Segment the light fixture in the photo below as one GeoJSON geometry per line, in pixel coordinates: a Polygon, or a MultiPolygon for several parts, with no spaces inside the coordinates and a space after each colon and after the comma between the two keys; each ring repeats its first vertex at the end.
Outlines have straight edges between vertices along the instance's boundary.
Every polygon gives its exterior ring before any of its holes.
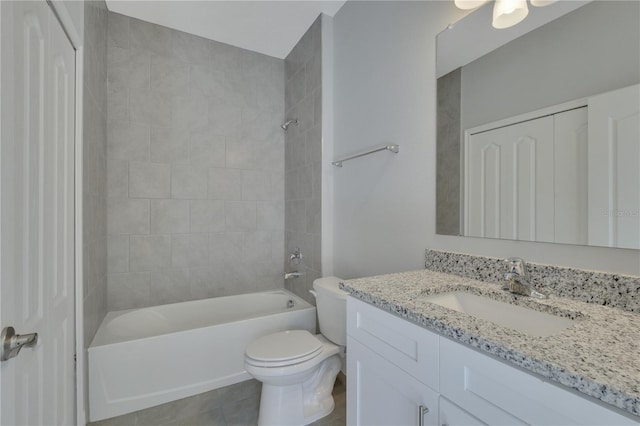
{"type": "MultiPolygon", "coordinates": [[[[528,14],[527,0],[495,0],[492,24],[494,28],[499,29],[507,28],[515,25],[525,19],[528,14]]],[[[455,5],[459,8],[464,10],[468,10],[478,8],[490,0],[454,0],[455,5]]],[[[532,6],[542,7],[556,2],[558,0],[530,0],[532,6]]]]}
{"type": "Polygon", "coordinates": [[[455,5],[460,9],[466,10],[473,9],[477,8],[489,1],[490,0],[455,0],[455,5]]]}
{"type": "Polygon", "coordinates": [[[527,16],[529,12],[526,0],[496,0],[493,11],[493,19],[492,24],[494,28],[499,29],[507,28],[515,25],[522,21],[527,16]]]}
{"type": "Polygon", "coordinates": [[[538,7],[543,7],[551,4],[556,2],[558,0],[530,0],[531,4],[532,5],[538,7]]]}

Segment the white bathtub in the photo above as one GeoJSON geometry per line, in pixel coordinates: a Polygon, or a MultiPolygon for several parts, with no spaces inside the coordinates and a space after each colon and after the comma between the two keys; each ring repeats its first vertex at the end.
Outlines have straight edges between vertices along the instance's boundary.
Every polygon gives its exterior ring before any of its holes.
{"type": "Polygon", "coordinates": [[[250,379],[244,368],[244,352],[247,344],[261,335],[289,329],[306,329],[315,334],[316,326],[316,308],[284,289],[266,292],[223,297],[107,313],[88,350],[90,421],[96,421],[128,413],[250,379]]]}

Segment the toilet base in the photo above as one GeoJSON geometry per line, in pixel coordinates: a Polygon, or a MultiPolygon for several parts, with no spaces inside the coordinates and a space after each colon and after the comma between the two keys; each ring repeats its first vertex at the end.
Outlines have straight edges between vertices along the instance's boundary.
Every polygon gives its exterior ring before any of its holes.
{"type": "Polygon", "coordinates": [[[336,378],[341,366],[341,358],[337,355],[333,355],[321,363],[309,377],[301,383],[286,385],[274,385],[263,382],[258,423],[259,426],[304,426],[330,414],[335,406],[332,393],[336,378]]]}

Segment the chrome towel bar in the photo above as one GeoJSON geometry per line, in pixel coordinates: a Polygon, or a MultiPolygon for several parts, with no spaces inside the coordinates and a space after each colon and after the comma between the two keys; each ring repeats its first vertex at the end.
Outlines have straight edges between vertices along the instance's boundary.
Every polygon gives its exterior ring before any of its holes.
{"type": "Polygon", "coordinates": [[[367,155],[386,150],[390,151],[394,153],[399,153],[399,145],[394,144],[392,145],[387,145],[356,154],[348,157],[333,161],[332,165],[339,167],[342,167],[344,161],[346,161],[361,157],[367,155]]]}

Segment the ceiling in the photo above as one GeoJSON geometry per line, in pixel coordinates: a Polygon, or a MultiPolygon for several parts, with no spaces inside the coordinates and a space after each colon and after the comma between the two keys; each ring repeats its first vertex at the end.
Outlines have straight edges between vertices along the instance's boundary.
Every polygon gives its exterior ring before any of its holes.
{"type": "Polygon", "coordinates": [[[321,12],[333,17],[347,0],[336,1],[328,0],[296,0],[284,1],[260,0],[256,1],[240,0],[219,1],[215,0],[202,1],[182,0],[165,1],[159,0],[105,0],[110,11],[239,47],[282,59],[286,57],[321,12]]]}

